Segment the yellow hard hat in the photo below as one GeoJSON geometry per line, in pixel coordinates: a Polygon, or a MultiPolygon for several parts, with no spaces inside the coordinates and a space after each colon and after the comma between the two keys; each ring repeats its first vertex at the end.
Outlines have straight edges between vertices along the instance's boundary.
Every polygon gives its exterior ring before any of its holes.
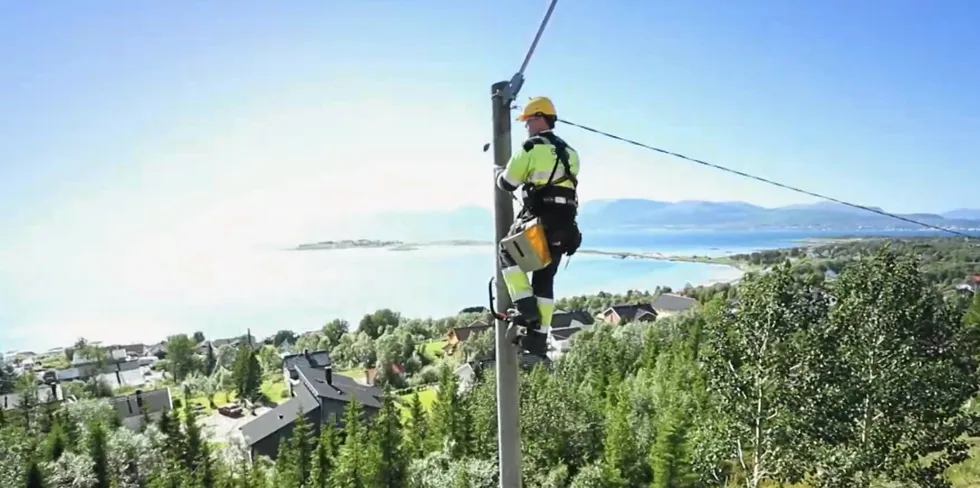
{"type": "Polygon", "coordinates": [[[557,113],[554,105],[550,99],[546,97],[537,97],[530,100],[524,107],[523,113],[515,120],[521,121],[525,121],[538,114],[550,115],[557,117],[557,113]]]}

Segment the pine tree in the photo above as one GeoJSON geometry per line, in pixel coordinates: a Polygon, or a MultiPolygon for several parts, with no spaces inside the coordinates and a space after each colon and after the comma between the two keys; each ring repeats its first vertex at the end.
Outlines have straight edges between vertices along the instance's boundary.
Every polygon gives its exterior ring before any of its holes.
{"type": "Polygon", "coordinates": [[[204,375],[209,377],[213,374],[217,364],[217,360],[213,346],[209,341],[207,349],[207,352],[204,365],[204,375]]]}
{"type": "Polygon", "coordinates": [[[629,418],[630,407],[625,388],[628,384],[624,383],[619,386],[610,386],[611,391],[607,397],[606,417],[607,421],[604,457],[605,467],[609,476],[609,480],[617,485],[632,486],[641,486],[640,462],[634,428],[631,424],[629,418]]]}
{"type": "Polygon", "coordinates": [[[406,422],[405,433],[406,434],[405,443],[406,455],[411,459],[420,459],[424,457],[427,452],[428,430],[429,429],[427,415],[418,392],[416,391],[412,398],[410,406],[410,414],[406,422]]]}
{"type": "Polygon", "coordinates": [[[25,473],[25,484],[26,488],[44,488],[45,485],[42,473],[37,460],[32,457],[28,463],[25,473]]]}
{"type": "Polygon", "coordinates": [[[90,425],[88,444],[88,451],[93,463],[93,472],[95,476],[95,481],[94,488],[110,488],[107,443],[107,434],[105,426],[99,421],[93,421],[90,425]]]}
{"type": "Polygon", "coordinates": [[[78,424],[74,418],[70,415],[66,409],[62,409],[58,415],[60,425],[65,435],[66,445],[67,450],[73,451],[78,447],[79,443],[80,433],[78,424]]]}
{"type": "Polygon", "coordinates": [[[123,426],[122,417],[117,414],[109,416],[109,429],[115,431],[123,426]]]}
{"type": "Polygon", "coordinates": [[[374,422],[372,433],[372,443],[375,447],[379,456],[378,472],[380,476],[379,482],[377,486],[387,488],[396,488],[404,486],[407,482],[408,458],[402,447],[400,416],[392,398],[390,387],[386,385],[382,402],[382,406],[374,422]]]}
{"type": "Polygon", "coordinates": [[[184,406],[184,418],[185,422],[184,429],[185,436],[183,445],[184,449],[183,456],[185,464],[194,475],[194,479],[204,488],[214,488],[215,482],[214,470],[208,446],[202,436],[200,425],[197,422],[196,414],[188,401],[184,406]]]}
{"type": "Polygon", "coordinates": [[[249,344],[243,344],[238,350],[232,370],[232,375],[234,382],[236,391],[240,399],[251,400],[257,397],[261,385],[262,375],[261,367],[256,356],[256,353],[249,344]]]}
{"type": "Polygon", "coordinates": [[[141,408],[141,422],[139,428],[139,432],[144,433],[149,425],[152,423],[152,419],[150,416],[150,412],[149,405],[144,403],[144,404],[141,408]]]}
{"type": "Polygon", "coordinates": [[[310,478],[314,441],[312,428],[304,412],[300,409],[290,440],[290,446],[291,456],[293,460],[294,479],[297,486],[304,486],[310,478]]]}
{"type": "Polygon", "coordinates": [[[337,467],[332,478],[332,486],[336,488],[365,488],[372,486],[372,482],[376,480],[374,471],[375,465],[370,464],[374,457],[372,447],[368,441],[366,428],[362,419],[363,408],[356,398],[352,398],[346,409],[344,423],[345,442],[341,450],[337,467]]]}
{"type": "Polygon", "coordinates": [[[299,486],[296,481],[296,463],[293,456],[294,452],[288,442],[284,439],[280,439],[277,450],[277,455],[275,465],[275,472],[276,486],[299,486]]]}
{"type": "Polygon", "coordinates": [[[437,397],[432,407],[432,415],[431,424],[433,432],[433,436],[440,445],[448,444],[450,453],[456,458],[464,457],[471,452],[472,422],[467,425],[468,419],[458,389],[458,381],[456,376],[449,367],[444,367],[440,370],[440,374],[437,397]]]}
{"type": "Polygon", "coordinates": [[[60,419],[56,419],[50,432],[47,437],[45,449],[45,456],[48,461],[57,461],[68,448],[68,440],[60,419]]]}
{"type": "Polygon", "coordinates": [[[328,488],[331,474],[337,465],[337,459],[340,451],[341,443],[333,418],[324,423],[321,434],[313,455],[313,461],[310,488],[328,488]]]}

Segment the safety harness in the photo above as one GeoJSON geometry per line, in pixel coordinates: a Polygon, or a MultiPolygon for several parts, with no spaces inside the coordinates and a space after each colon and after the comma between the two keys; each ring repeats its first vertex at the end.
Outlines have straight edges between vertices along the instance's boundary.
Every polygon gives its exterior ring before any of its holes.
{"type": "Polygon", "coordinates": [[[544,205],[567,205],[571,207],[573,214],[577,214],[578,201],[576,188],[578,183],[577,179],[572,173],[569,161],[568,144],[551,132],[543,132],[527,140],[524,144],[525,151],[530,151],[535,145],[547,142],[555,147],[556,160],[547,182],[540,186],[530,182],[524,184],[522,188],[523,207],[521,214],[541,215],[544,205]],[[564,174],[556,179],[554,178],[560,164],[564,168],[564,174]],[[564,181],[572,181],[572,188],[557,186],[564,181]]]}

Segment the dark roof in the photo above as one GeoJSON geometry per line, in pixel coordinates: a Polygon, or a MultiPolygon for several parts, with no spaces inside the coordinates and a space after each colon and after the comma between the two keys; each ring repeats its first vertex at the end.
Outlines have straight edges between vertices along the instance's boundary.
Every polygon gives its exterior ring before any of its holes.
{"type": "Polygon", "coordinates": [[[297,418],[301,410],[307,414],[316,411],[320,408],[318,401],[306,388],[301,387],[295,389],[296,396],[279,405],[255,419],[243,425],[240,429],[243,435],[246,445],[251,446],[277,432],[284,427],[294,422],[297,418]]]}
{"type": "Polygon", "coordinates": [[[462,342],[468,340],[471,335],[480,333],[489,329],[490,325],[478,320],[467,326],[454,328],[453,330],[458,340],[462,342]]]}
{"type": "Polygon", "coordinates": [[[311,352],[305,351],[301,353],[288,355],[283,357],[284,366],[290,370],[295,368],[296,366],[301,365],[317,368],[318,367],[324,367],[332,364],[329,352],[325,350],[311,352]]]}
{"type": "Polygon", "coordinates": [[[652,306],[655,310],[677,312],[688,310],[699,304],[695,299],[683,296],[672,294],[662,294],[653,302],[652,306]]]}
{"type": "Polygon", "coordinates": [[[329,383],[327,380],[326,367],[315,368],[301,364],[296,367],[301,382],[313,393],[322,398],[347,403],[354,397],[367,408],[380,409],[383,392],[380,388],[360,384],[350,377],[331,372],[329,383]]]}
{"type": "MultiPolygon", "coordinates": [[[[41,383],[36,386],[37,396],[39,403],[48,403],[63,400],[63,391],[59,384],[51,384],[41,383]]],[[[21,397],[20,393],[8,393],[10,394],[0,395],[0,410],[16,409],[20,407],[21,397]]]]}
{"type": "Polygon", "coordinates": [[[579,332],[584,329],[578,328],[566,328],[562,329],[553,329],[550,334],[557,340],[564,340],[579,332]]]}
{"type": "Polygon", "coordinates": [[[602,314],[607,314],[610,310],[615,312],[621,319],[632,320],[636,320],[650,314],[655,318],[657,313],[650,304],[638,304],[630,305],[622,304],[620,305],[613,305],[602,314]]]}
{"type": "MultiPolygon", "coordinates": [[[[152,413],[164,411],[168,411],[172,409],[172,402],[169,388],[164,388],[153,391],[143,392],[141,394],[144,406],[152,413]]],[[[142,415],[142,412],[138,402],[136,393],[131,395],[115,397],[110,400],[110,402],[119,415],[123,418],[132,417],[142,415]]]]}
{"type": "Polygon", "coordinates": [[[595,323],[593,317],[584,311],[571,311],[569,312],[556,312],[553,316],[551,326],[553,329],[558,328],[565,328],[572,325],[572,320],[576,320],[584,325],[591,325],[595,323]]]}
{"type": "Polygon", "coordinates": [[[108,364],[105,368],[102,369],[101,373],[113,373],[118,371],[122,372],[137,369],[141,366],[138,360],[133,360],[131,361],[122,361],[108,364]]]}

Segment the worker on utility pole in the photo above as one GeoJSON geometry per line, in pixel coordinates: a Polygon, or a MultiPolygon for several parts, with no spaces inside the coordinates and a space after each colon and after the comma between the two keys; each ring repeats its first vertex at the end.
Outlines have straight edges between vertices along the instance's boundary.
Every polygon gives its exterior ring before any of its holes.
{"type": "Polygon", "coordinates": [[[498,169],[496,180],[498,187],[507,192],[513,192],[520,188],[523,208],[516,217],[507,239],[502,240],[499,252],[503,277],[513,304],[512,314],[514,324],[525,328],[526,332],[520,339],[522,349],[531,354],[542,356],[547,354],[547,339],[554,313],[554,280],[563,254],[570,256],[580,247],[582,237],[576,221],[578,204],[577,193],[579,158],[577,152],[553,132],[557,119],[557,112],[551,100],[545,97],[531,99],[517,120],[524,122],[528,132],[528,139],[523,143],[520,151],[512,157],[505,168],[498,169]],[[533,273],[529,283],[528,272],[533,273]]]}

